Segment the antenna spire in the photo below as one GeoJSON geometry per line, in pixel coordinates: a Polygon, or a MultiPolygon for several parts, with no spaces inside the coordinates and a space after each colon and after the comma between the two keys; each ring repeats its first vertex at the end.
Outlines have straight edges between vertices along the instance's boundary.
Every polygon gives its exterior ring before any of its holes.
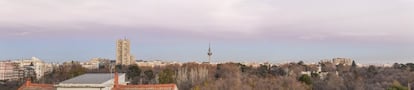
{"type": "Polygon", "coordinates": [[[207,55],[208,55],[209,59],[209,64],[211,62],[211,58],[212,54],[211,49],[211,43],[209,41],[209,47],[207,55]]]}

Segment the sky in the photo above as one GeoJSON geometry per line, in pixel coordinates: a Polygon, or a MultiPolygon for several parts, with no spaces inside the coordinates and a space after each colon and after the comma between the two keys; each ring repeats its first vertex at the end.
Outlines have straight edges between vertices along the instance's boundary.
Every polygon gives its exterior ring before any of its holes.
{"type": "Polygon", "coordinates": [[[240,62],[268,62],[279,63],[296,61],[315,62],[324,59],[329,59],[337,57],[351,58],[360,63],[377,63],[412,62],[414,58],[414,23],[414,1],[410,0],[121,0],[0,0],[0,60],[5,60],[37,57],[48,62],[62,62],[70,60],[86,61],[95,57],[115,59],[115,43],[117,39],[127,38],[131,40],[131,53],[139,60],[159,60],[185,62],[192,61],[206,61],[209,41],[213,51],[213,62],[235,61],[240,62]]]}

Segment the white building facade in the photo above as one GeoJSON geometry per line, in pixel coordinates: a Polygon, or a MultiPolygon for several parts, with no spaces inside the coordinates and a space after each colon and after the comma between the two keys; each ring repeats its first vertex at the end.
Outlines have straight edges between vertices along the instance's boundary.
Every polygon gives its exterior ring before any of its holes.
{"type": "Polygon", "coordinates": [[[53,68],[52,64],[46,63],[39,59],[40,58],[33,57],[30,59],[28,59],[16,60],[12,62],[18,63],[20,68],[25,68],[23,67],[33,65],[33,68],[36,74],[36,79],[39,79],[44,76],[47,72],[51,72],[53,69],[53,68]]]}
{"type": "Polygon", "coordinates": [[[19,70],[18,63],[13,62],[9,61],[0,61],[0,80],[15,80],[19,79],[19,70]]]}

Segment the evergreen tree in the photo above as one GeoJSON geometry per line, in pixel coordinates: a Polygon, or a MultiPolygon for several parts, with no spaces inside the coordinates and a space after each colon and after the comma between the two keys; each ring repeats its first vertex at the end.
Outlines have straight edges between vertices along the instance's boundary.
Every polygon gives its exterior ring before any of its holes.
{"type": "Polygon", "coordinates": [[[128,70],[126,74],[127,74],[127,79],[131,80],[135,77],[139,77],[141,73],[141,72],[140,68],[136,65],[131,65],[133,66],[128,67],[128,70]]]}
{"type": "Polygon", "coordinates": [[[352,68],[356,68],[357,66],[354,60],[352,62],[352,68]]]}
{"type": "Polygon", "coordinates": [[[299,82],[300,81],[308,85],[311,85],[312,84],[311,77],[308,75],[305,74],[303,75],[299,78],[299,82]]]}
{"type": "Polygon", "coordinates": [[[169,69],[164,69],[163,71],[158,74],[159,78],[159,83],[162,84],[174,83],[174,78],[175,72],[173,70],[169,69]]]}

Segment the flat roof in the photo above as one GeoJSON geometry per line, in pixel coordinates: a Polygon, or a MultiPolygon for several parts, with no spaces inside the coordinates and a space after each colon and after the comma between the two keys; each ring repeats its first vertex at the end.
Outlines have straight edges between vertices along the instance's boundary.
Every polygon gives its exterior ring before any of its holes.
{"type": "MultiPolygon", "coordinates": [[[[112,79],[113,79],[114,75],[113,73],[87,73],[70,79],[68,80],[66,80],[58,84],[103,84],[103,83],[108,81],[112,79]]],[[[122,75],[124,74],[119,74],[122,75]]]]}

